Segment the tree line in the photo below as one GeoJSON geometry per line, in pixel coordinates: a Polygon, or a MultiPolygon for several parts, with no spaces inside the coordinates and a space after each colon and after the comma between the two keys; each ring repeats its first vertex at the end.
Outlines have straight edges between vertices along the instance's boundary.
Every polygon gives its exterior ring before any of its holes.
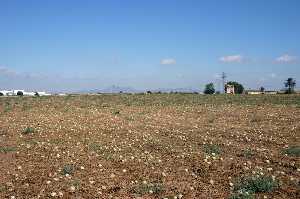
{"type": "MultiPolygon", "coordinates": [[[[227,86],[233,86],[234,88],[234,93],[236,94],[240,94],[244,93],[244,86],[241,84],[235,81],[231,81],[227,82],[224,88],[223,88],[225,93],[226,91],[227,86]]],[[[296,80],[292,78],[288,78],[284,83],[285,89],[286,87],[285,92],[286,94],[290,94],[295,93],[296,80]]],[[[205,85],[204,94],[219,94],[219,93],[218,90],[217,92],[213,83],[209,83],[205,85]]],[[[265,88],[264,87],[260,87],[259,91],[263,93],[265,90],[265,88]]]]}

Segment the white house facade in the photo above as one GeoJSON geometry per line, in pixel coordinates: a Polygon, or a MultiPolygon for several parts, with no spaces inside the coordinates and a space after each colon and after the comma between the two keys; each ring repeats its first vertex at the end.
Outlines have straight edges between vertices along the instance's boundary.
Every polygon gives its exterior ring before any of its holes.
{"type": "Polygon", "coordinates": [[[22,90],[20,89],[16,89],[18,90],[0,90],[0,96],[17,96],[18,94],[18,93],[25,96],[37,96],[35,95],[42,96],[50,96],[51,94],[45,92],[45,91],[29,92],[22,89],[22,90]]]}

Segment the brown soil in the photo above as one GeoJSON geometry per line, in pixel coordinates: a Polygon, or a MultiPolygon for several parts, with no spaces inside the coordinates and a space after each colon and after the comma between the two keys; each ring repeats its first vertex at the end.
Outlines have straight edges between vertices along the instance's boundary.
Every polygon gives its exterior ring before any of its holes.
{"type": "Polygon", "coordinates": [[[290,146],[300,146],[300,105],[265,103],[256,104],[224,103],[186,103],[176,102],[160,104],[147,102],[152,98],[136,98],[145,104],[138,104],[132,96],[126,94],[126,104],[118,99],[122,96],[90,96],[31,98],[13,98],[1,99],[0,110],[0,147],[5,150],[0,151],[0,198],[139,198],[218,198],[229,198],[233,192],[233,188],[241,177],[257,175],[272,176],[280,186],[270,192],[254,194],[258,198],[300,198],[300,163],[299,156],[286,155],[282,152],[290,146]],[[27,127],[33,128],[33,132],[23,133],[27,127]]]}

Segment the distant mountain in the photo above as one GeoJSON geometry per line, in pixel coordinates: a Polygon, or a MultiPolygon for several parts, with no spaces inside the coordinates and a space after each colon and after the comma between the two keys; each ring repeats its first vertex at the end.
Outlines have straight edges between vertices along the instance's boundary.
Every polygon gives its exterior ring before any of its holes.
{"type": "Polygon", "coordinates": [[[172,92],[187,93],[192,93],[196,92],[200,93],[203,92],[199,89],[188,87],[184,88],[162,88],[151,90],[151,91],[155,92],[159,92],[159,91],[164,93],[164,92],[168,93],[172,92]]]}
{"type": "Polygon", "coordinates": [[[122,87],[113,85],[113,86],[108,87],[103,89],[96,89],[86,90],[82,90],[74,93],[83,93],[81,94],[86,93],[121,93],[119,92],[128,93],[135,93],[142,92],[144,91],[140,91],[130,87],[122,87]]]}
{"type": "Polygon", "coordinates": [[[143,92],[141,91],[140,91],[131,87],[121,87],[113,85],[113,86],[103,89],[98,90],[98,93],[121,93],[119,92],[128,93],[134,93],[143,92]]]}
{"type": "Polygon", "coordinates": [[[201,93],[203,92],[199,89],[189,87],[183,88],[166,88],[150,89],[140,90],[130,87],[122,87],[113,85],[113,86],[108,87],[103,89],[99,89],[83,90],[76,92],[73,93],[83,93],[81,94],[88,93],[121,93],[119,92],[126,93],[140,93],[148,91],[155,92],[169,93],[171,92],[188,93],[192,93],[196,92],[201,93]]]}

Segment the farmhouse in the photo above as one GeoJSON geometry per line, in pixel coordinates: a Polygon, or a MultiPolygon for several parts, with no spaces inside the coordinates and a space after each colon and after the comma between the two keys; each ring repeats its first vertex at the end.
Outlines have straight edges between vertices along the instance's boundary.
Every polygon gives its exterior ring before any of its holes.
{"type": "Polygon", "coordinates": [[[225,87],[225,93],[230,94],[235,94],[235,90],[234,85],[226,84],[225,87]]]}

